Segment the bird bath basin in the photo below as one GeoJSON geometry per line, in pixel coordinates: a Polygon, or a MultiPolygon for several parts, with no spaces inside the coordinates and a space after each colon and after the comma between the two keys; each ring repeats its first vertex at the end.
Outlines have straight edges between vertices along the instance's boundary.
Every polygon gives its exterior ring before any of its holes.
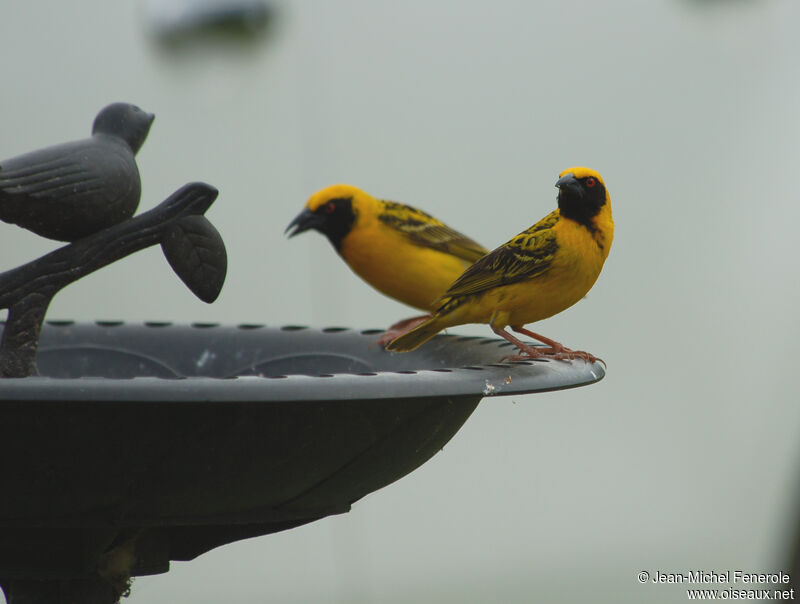
{"type": "MultiPolygon", "coordinates": [[[[224,543],[283,530],[348,510],[353,502],[411,472],[439,451],[459,429],[483,397],[547,391],[589,384],[604,377],[602,365],[553,361],[497,362],[512,351],[503,340],[441,335],[414,353],[392,354],[373,344],[379,332],[295,327],[49,322],[42,329],[37,360],[40,376],[0,381],[0,470],[4,495],[0,500],[0,579],[10,603],[55,601],[48,585],[80,580],[108,563],[109,552],[128,553],[126,573],[138,575],[167,572],[170,560],[188,560],[224,543]]],[[[75,601],[105,601],[75,594],[75,601]]]]}

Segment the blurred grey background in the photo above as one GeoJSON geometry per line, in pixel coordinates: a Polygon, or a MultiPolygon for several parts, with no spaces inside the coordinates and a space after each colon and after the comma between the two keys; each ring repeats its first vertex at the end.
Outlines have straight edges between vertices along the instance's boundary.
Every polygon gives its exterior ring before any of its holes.
{"type": "MultiPolygon", "coordinates": [[[[593,387],[540,395],[486,400],[448,446],[414,474],[356,503],[351,513],[271,536],[228,545],[161,575],[135,579],[130,604],[235,602],[350,603],[683,602],[685,587],[637,583],[638,571],[783,570],[797,508],[800,438],[798,226],[800,222],[800,119],[800,4],[795,0],[553,0],[544,2],[275,0],[269,27],[249,37],[217,36],[171,44],[159,40],[152,23],[169,2],[9,2],[3,4],[0,158],[87,135],[96,112],[111,101],[131,101],[158,116],[138,158],[143,180],[142,210],[151,208],[186,181],[205,180],[222,191],[209,215],[229,246],[229,276],[219,301],[207,307],[186,290],[154,247],[80,281],[55,297],[48,318],[250,322],[383,327],[414,312],[363,285],[315,232],[287,242],[282,231],[311,193],[335,181],[356,184],[375,195],[417,205],[492,248],[530,225],[555,207],[557,173],[580,163],[601,171],[612,196],[617,228],[614,246],[602,276],[585,301],[536,327],[540,332],[603,357],[609,365],[606,379],[593,387]]],[[[58,246],[2,223],[2,271],[58,246]]],[[[455,332],[488,335],[486,326],[463,326],[455,332]]]]}

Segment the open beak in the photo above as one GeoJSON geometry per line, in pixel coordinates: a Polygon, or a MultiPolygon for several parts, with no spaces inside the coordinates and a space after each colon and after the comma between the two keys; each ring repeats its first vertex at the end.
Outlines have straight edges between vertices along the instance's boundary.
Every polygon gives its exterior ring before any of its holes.
{"type": "Polygon", "coordinates": [[[289,238],[308,230],[317,228],[322,225],[324,218],[306,208],[297,215],[287,227],[284,232],[288,234],[289,238]]]}

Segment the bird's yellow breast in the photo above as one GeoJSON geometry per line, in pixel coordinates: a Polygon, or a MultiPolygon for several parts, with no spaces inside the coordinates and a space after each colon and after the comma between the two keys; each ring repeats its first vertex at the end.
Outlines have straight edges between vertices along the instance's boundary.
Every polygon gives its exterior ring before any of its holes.
{"type": "Polygon", "coordinates": [[[475,296],[473,300],[461,305],[452,312],[451,324],[470,323],[492,323],[501,328],[508,325],[521,326],[550,317],[563,311],[582,299],[589,291],[599,276],[613,240],[613,225],[609,208],[594,219],[598,228],[593,232],[587,227],[572,220],[561,218],[553,228],[558,247],[548,271],[534,277],[507,285],[496,287],[475,296]]]}
{"type": "Polygon", "coordinates": [[[388,227],[372,216],[364,216],[359,219],[359,224],[343,239],[340,254],[354,272],[381,292],[401,302],[425,311],[433,310],[432,303],[447,290],[448,286],[469,266],[468,262],[449,254],[413,243],[407,237],[388,227]]]}

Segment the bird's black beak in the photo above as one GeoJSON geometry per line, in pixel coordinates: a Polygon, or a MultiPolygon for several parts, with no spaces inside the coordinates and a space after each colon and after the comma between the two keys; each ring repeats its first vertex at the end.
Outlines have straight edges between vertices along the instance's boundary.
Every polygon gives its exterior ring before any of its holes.
{"type": "Polygon", "coordinates": [[[562,193],[570,193],[575,196],[580,196],[582,191],[581,190],[580,184],[572,172],[571,172],[559,178],[555,185],[562,193]]]}
{"type": "Polygon", "coordinates": [[[324,221],[324,217],[313,212],[306,208],[295,217],[285,230],[285,233],[289,233],[290,238],[309,229],[316,229],[322,225],[324,221]]]}

